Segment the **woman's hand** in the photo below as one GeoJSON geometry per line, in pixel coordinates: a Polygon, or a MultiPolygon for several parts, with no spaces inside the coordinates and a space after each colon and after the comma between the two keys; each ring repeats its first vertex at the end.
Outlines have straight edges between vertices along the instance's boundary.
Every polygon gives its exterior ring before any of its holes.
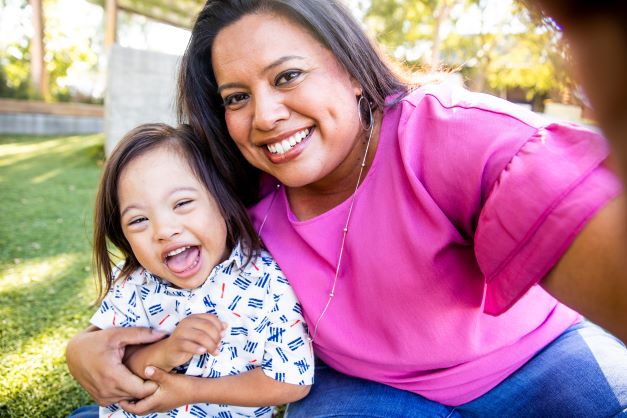
{"type": "Polygon", "coordinates": [[[184,397],[193,391],[193,379],[185,375],[168,373],[156,367],[147,367],[144,373],[146,377],[152,379],[153,384],[158,385],[158,389],[148,396],[136,402],[126,401],[120,401],[119,405],[126,411],[138,415],[145,415],[157,412],[166,412],[183,405],[192,403],[184,397]]]}
{"type": "Polygon", "coordinates": [[[167,371],[186,363],[195,355],[209,353],[215,356],[219,353],[219,348],[223,333],[227,326],[218,319],[215,315],[209,314],[195,314],[187,317],[180,321],[173,333],[164,341],[161,347],[161,361],[150,363],[167,371]]]}
{"type": "Polygon", "coordinates": [[[114,328],[102,330],[92,326],[86,330],[72,338],[68,344],[66,351],[67,362],[70,373],[85,389],[99,405],[108,405],[123,400],[142,399],[154,393],[158,386],[154,382],[146,381],[130,372],[122,363],[126,347],[131,345],[152,343],[164,337],[164,335],[146,328],[114,328]]]}

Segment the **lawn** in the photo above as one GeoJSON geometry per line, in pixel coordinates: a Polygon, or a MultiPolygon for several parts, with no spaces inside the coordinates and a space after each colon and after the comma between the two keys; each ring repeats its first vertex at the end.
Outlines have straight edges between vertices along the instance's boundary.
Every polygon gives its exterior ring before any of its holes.
{"type": "Polygon", "coordinates": [[[93,200],[103,158],[103,135],[56,137],[26,137],[0,136],[0,193],[3,203],[0,215],[0,375],[0,417],[63,417],[76,407],[90,402],[89,396],[73,381],[65,365],[64,348],[69,338],[87,325],[95,298],[95,289],[91,267],[90,244],[93,200]]]}

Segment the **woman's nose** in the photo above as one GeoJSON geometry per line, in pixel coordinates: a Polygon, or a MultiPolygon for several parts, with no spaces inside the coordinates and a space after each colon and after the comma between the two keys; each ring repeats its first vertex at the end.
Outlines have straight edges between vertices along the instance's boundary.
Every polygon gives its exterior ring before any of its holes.
{"type": "Polygon", "coordinates": [[[253,127],[258,130],[265,131],[269,131],[275,128],[280,121],[285,120],[289,117],[289,108],[284,104],[280,94],[271,92],[266,92],[261,94],[257,94],[254,98],[255,105],[254,110],[253,127]]]}

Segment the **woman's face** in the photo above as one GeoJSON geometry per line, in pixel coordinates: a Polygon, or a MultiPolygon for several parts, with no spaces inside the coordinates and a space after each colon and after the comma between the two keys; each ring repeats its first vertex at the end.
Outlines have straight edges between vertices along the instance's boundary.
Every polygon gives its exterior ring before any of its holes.
{"type": "Polygon", "coordinates": [[[357,108],[357,98],[361,93],[361,88],[329,50],[325,48],[305,29],[285,18],[274,14],[261,13],[246,15],[219,32],[212,47],[212,63],[220,94],[224,101],[226,123],[231,136],[246,159],[254,166],[272,175],[289,187],[300,187],[312,185],[333,185],[351,174],[359,164],[363,148],[355,145],[363,135],[357,108]]]}

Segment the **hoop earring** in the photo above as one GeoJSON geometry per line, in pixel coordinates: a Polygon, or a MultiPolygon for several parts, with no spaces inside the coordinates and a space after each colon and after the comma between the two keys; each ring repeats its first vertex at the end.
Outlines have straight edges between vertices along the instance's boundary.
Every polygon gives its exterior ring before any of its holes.
{"type": "Polygon", "coordinates": [[[361,125],[364,130],[368,130],[372,127],[374,122],[373,118],[373,114],[371,104],[365,97],[364,95],[360,95],[358,101],[358,112],[359,120],[361,125]],[[362,115],[366,113],[366,110],[368,115],[368,122],[365,124],[362,115]]]}

